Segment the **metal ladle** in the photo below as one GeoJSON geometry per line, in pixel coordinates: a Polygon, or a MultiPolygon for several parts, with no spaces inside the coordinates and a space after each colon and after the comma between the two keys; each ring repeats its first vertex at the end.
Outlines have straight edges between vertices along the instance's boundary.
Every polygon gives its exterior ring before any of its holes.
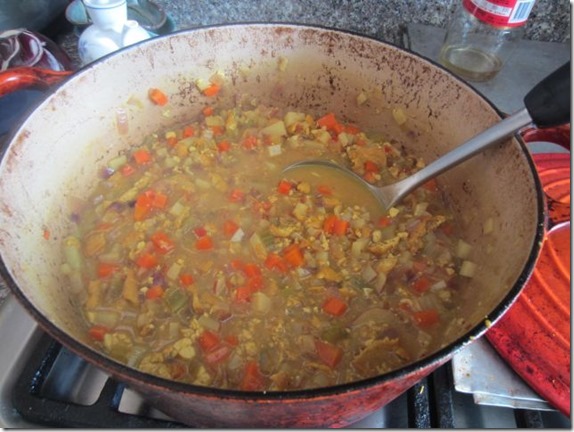
{"type": "Polygon", "coordinates": [[[381,187],[373,186],[349,169],[328,160],[307,160],[294,163],[285,168],[283,172],[299,169],[307,169],[320,166],[335,169],[348,175],[360,182],[372,193],[386,210],[391,208],[417,187],[442,173],[506,138],[533,122],[539,127],[547,127],[567,123],[570,118],[570,61],[544,79],[531,90],[524,99],[525,108],[522,109],[467,141],[463,144],[447,153],[417,172],[406,178],[394,183],[381,187]]]}

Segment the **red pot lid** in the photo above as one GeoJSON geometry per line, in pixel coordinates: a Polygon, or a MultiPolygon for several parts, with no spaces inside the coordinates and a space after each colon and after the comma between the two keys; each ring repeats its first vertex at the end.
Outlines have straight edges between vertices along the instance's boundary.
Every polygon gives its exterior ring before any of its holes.
{"type": "Polygon", "coordinates": [[[570,416],[570,233],[570,154],[554,154],[534,154],[533,156],[542,185],[547,196],[547,206],[550,225],[539,259],[531,277],[523,291],[509,310],[487,333],[486,337],[502,357],[535,391],[563,414],[570,416]]]}

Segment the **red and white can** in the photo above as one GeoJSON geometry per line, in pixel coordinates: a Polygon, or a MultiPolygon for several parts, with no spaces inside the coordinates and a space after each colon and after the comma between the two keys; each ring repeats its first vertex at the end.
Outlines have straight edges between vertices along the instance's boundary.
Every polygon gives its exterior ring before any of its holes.
{"type": "Polygon", "coordinates": [[[518,27],[525,24],[534,5],[535,0],[462,0],[463,5],[467,11],[481,21],[495,27],[518,27]]]}

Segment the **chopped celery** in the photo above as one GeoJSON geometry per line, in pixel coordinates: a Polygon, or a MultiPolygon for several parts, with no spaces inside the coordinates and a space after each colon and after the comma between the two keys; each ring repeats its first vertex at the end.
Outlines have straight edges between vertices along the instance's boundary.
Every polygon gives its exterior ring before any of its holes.
{"type": "Polygon", "coordinates": [[[184,290],[177,288],[169,288],[165,293],[164,297],[170,309],[174,313],[185,307],[189,300],[188,296],[184,290]]]}

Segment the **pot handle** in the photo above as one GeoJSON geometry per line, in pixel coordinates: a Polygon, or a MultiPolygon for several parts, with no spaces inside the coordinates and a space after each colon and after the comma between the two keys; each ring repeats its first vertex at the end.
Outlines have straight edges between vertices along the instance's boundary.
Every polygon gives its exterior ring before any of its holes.
{"type": "Polygon", "coordinates": [[[74,71],[57,71],[46,69],[31,67],[16,67],[0,72],[0,97],[18,90],[30,87],[43,88],[47,88],[64,80],[71,75],[74,71]]]}

